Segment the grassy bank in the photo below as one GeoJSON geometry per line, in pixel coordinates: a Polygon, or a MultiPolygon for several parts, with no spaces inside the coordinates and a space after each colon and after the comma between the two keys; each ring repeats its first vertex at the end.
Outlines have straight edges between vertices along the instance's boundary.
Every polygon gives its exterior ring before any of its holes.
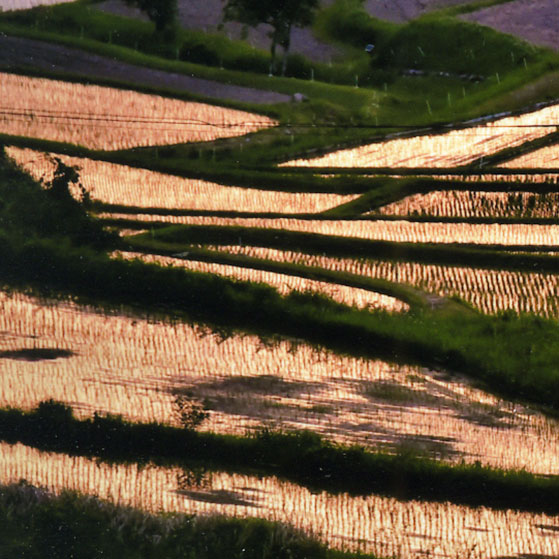
{"type": "Polygon", "coordinates": [[[92,419],[76,420],[68,407],[50,401],[41,403],[35,410],[25,412],[15,409],[0,409],[0,440],[11,443],[18,442],[44,450],[99,458],[110,461],[139,462],[152,461],[161,464],[191,465],[202,462],[211,468],[279,476],[317,491],[348,492],[353,495],[367,495],[372,493],[404,499],[417,499],[435,501],[448,501],[469,506],[484,506],[500,509],[511,508],[519,510],[556,514],[559,510],[559,479],[555,476],[536,476],[523,471],[508,471],[467,464],[450,465],[409,454],[392,455],[367,451],[360,447],[350,447],[332,444],[310,432],[279,432],[264,430],[246,437],[199,432],[153,423],[147,424],[129,423],[116,416],[96,416],[92,419]]]}
{"type": "Polygon", "coordinates": [[[158,557],[168,559],[182,558],[211,559],[226,557],[233,559],[341,559],[350,555],[329,550],[317,541],[286,525],[254,519],[234,519],[217,516],[194,516],[182,514],[153,514],[67,491],[57,495],[21,482],[17,484],[0,486],[0,554],[4,557],[67,559],[88,559],[102,557],[108,559],[145,559],[158,557]]]}

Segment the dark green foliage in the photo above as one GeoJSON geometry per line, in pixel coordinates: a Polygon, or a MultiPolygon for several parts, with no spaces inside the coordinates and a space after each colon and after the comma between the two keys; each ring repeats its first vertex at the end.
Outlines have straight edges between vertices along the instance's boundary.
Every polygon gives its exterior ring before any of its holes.
{"type": "Polygon", "coordinates": [[[325,559],[333,555],[323,545],[288,526],[256,519],[230,519],[218,516],[196,517],[185,515],[152,515],[135,509],[118,506],[90,497],[67,491],[57,497],[22,481],[20,485],[0,486],[0,555],[7,558],[48,559],[146,559],[151,558],[180,559],[215,559],[219,558],[244,559],[325,559]]]}
{"type": "Polygon", "coordinates": [[[145,12],[148,17],[155,25],[156,31],[161,32],[172,26],[175,22],[178,9],[177,6],[177,0],[124,0],[127,4],[136,6],[141,10],[145,12]]]}
{"type": "Polygon", "coordinates": [[[284,52],[281,75],[285,75],[287,66],[287,57],[290,47],[292,26],[303,27],[310,25],[313,19],[313,15],[319,4],[318,0],[226,0],[225,18],[231,20],[238,21],[251,26],[256,26],[261,23],[269,24],[272,28],[271,39],[271,72],[275,74],[275,58],[276,46],[280,45],[284,52]]]}

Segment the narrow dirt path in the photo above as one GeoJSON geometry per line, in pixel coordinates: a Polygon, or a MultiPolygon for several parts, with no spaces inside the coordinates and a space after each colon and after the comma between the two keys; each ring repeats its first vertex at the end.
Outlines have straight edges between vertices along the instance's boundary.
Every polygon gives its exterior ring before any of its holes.
{"type": "Polygon", "coordinates": [[[261,90],[218,82],[134,65],[64,46],[20,37],[16,37],[0,34],[0,69],[7,70],[24,67],[60,72],[65,72],[86,77],[121,80],[138,86],[163,87],[178,91],[188,92],[212,98],[263,104],[286,102],[290,100],[289,96],[275,92],[261,90]]]}

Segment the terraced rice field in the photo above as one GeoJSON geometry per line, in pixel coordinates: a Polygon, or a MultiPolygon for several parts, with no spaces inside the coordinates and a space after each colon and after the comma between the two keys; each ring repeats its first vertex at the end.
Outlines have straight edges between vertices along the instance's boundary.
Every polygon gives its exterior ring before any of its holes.
{"type": "Polygon", "coordinates": [[[234,245],[236,246],[207,246],[203,248],[268,260],[293,263],[322,268],[339,272],[344,272],[409,285],[443,297],[457,296],[486,314],[493,314],[509,310],[526,313],[533,313],[551,318],[559,319],[559,275],[549,273],[526,272],[425,264],[420,263],[348,258],[337,258],[268,248],[234,245]]]}
{"type": "Polygon", "coordinates": [[[236,110],[194,102],[188,102],[124,90],[0,73],[0,133],[24,136],[77,144],[93,149],[114,150],[138,146],[161,145],[199,141],[205,141],[242,135],[273,126],[275,122],[266,117],[236,110]]]}
{"type": "Polygon", "coordinates": [[[536,245],[555,246],[559,245],[559,229],[552,225],[512,224],[486,224],[430,222],[425,223],[402,220],[390,221],[361,219],[357,220],[312,220],[261,218],[232,218],[188,216],[168,216],[149,214],[104,214],[99,217],[130,219],[146,222],[162,222],[172,224],[234,226],[292,231],[342,237],[410,243],[450,243],[492,245],[520,245],[531,246],[536,245]]]}
{"type": "Polygon", "coordinates": [[[43,452],[21,445],[1,444],[0,449],[0,482],[16,482],[22,479],[58,492],[64,487],[152,511],[177,511],[202,514],[218,513],[240,517],[255,516],[289,523],[315,535],[332,546],[348,550],[372,552],[381,557],[399,557],[409,559],[425,556],[485,558],[490,557],[551,557],[559,555],[559,540],[553,535],[557,529],[557,517],[511,511],[494,511],[483,508],[474,509],[445,503],[417,502],[401,502],[394,499],[375,497],[352,497],[346,494],[313,493],[302,487],[271,477],[258,477],[218,472],[192,472],[178,468],[128,465],[112,465],[83,458],[43,452]]]}
{"type": "Polygon", "coordinates": [[[559,115],[559,107],[555,105],[537,111],[517,116],[503,118],[482,125],[451,131],[444,134],[415,136],[407,138],[398,138],[359,147],[336,151],[316,158],[291,160],[280,166],[332,167],[432,167],[452,167],[466,165],[482,157],[487,157],[502,149],[517,146],[546,135],[553,129],[548,127],[549,123],[556,122],[559,115]]]}
{"type": "Polygon", "coordinates": [[[104,314],[68,303],[48,302],[4,293],[1,298],[0,332],[0,405],[33,408],[41,401],[51,398],[73,405],[79,417],[91,416],[95,411],[121,414],[132,420],[178,423],[175,395],[185,393],[210,407],[210,418],[202,428],[220,432],[244,434],[246,430],[264,425],[285,428],[309,428],[339,441],[393,449],[410,448],[451,461],[465,460],[546,473],[559,473],[558,423],[528,408],[506,402],[472,387],[463,379],[417,367],[396,366],[383,361],[345,357],[287,340],[267,344],[252,336],[221,338],[217,335],[182,323],[176,324],[115,313],[104,314]]]}
{"type": "Polygon", "coordinates": [[[559,193],[536,194],[531,192],[492,192],[453,190],[447,191],[436,191],[425,194],[416,194],[382,207],[371,214],[409,216],[455,217],[462,218],[480,217],[500,219],[509,217],[520,218],[558,218],[557,210],[559,206],[559,193]]]}
{"type": "MultiPolygon", "coordinates": [[[[56,154],[65,164],[79,168],[80,181],[93,200],[111,204],[156,208],[195,210],[204,211],[241,211],[259,213],[280,212],[287,213],[318,213],[355,199],[356,195],[347,196],[317,193],[296,193],[225,186],[201,180],[181,178],[141,169],[82,158],[70,157],[56,154]]],[[[56,166],[52,159],[55,154],[45,154],[31,150],[11,147],[7,149],[8,155],[34,177],[40,179],[51,180],[56,166]]]]}
{"type": "Polygon", "coordinates": [[[394,312],[402,312],[410,309],[408,305],[393,297],[357,288],[321,281],[312,280],[301,277],[256,269],[215,263],[153,255],[144,255],[137,253],[122,253],[118,255],[127,258],[139,258],[146,262],[155,263],[165,266],[181,267],[189,270],[223,276],[243,281],[267,284],[277,289],[279,293],[286,295],[293,291],[304,292],[315,292],[326,296],[337,302],[362,309],[374,309],[379,308],[394,312]]]}
{"type": "Polygon", "coordinates": [[[499,167],[519,169],[522,168],[559,168],[559,145],[551,145],[526,154],[499,165],[499,167]]]}

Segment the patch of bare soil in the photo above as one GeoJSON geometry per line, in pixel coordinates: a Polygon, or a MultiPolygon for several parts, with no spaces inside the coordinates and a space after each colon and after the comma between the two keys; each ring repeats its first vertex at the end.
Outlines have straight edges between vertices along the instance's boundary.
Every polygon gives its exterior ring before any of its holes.
{"type": "Polygon", "coordinates": [[[180,74],[170,73],[150,68],[137,66],[68,47],[24,38],[7,36],[0,34],[0,69],[7,70],[28,67],[95,78],[121,80],[135,85],[162,88],[177,91],[183,91],[218,99],[229,99],[243,102],[258,103],[275,103],[288,101],[291,97],[279,93],[222,83],[180,74]]]}
{"type": "Polygon", "coordinates": [[[491,7],[463,16],[463,19],[491,27],[499,31],[517,36],[529,42],[539,45],[559,49],[559,12],[557,0],[515,0],[515,1],[491,7]]]}

